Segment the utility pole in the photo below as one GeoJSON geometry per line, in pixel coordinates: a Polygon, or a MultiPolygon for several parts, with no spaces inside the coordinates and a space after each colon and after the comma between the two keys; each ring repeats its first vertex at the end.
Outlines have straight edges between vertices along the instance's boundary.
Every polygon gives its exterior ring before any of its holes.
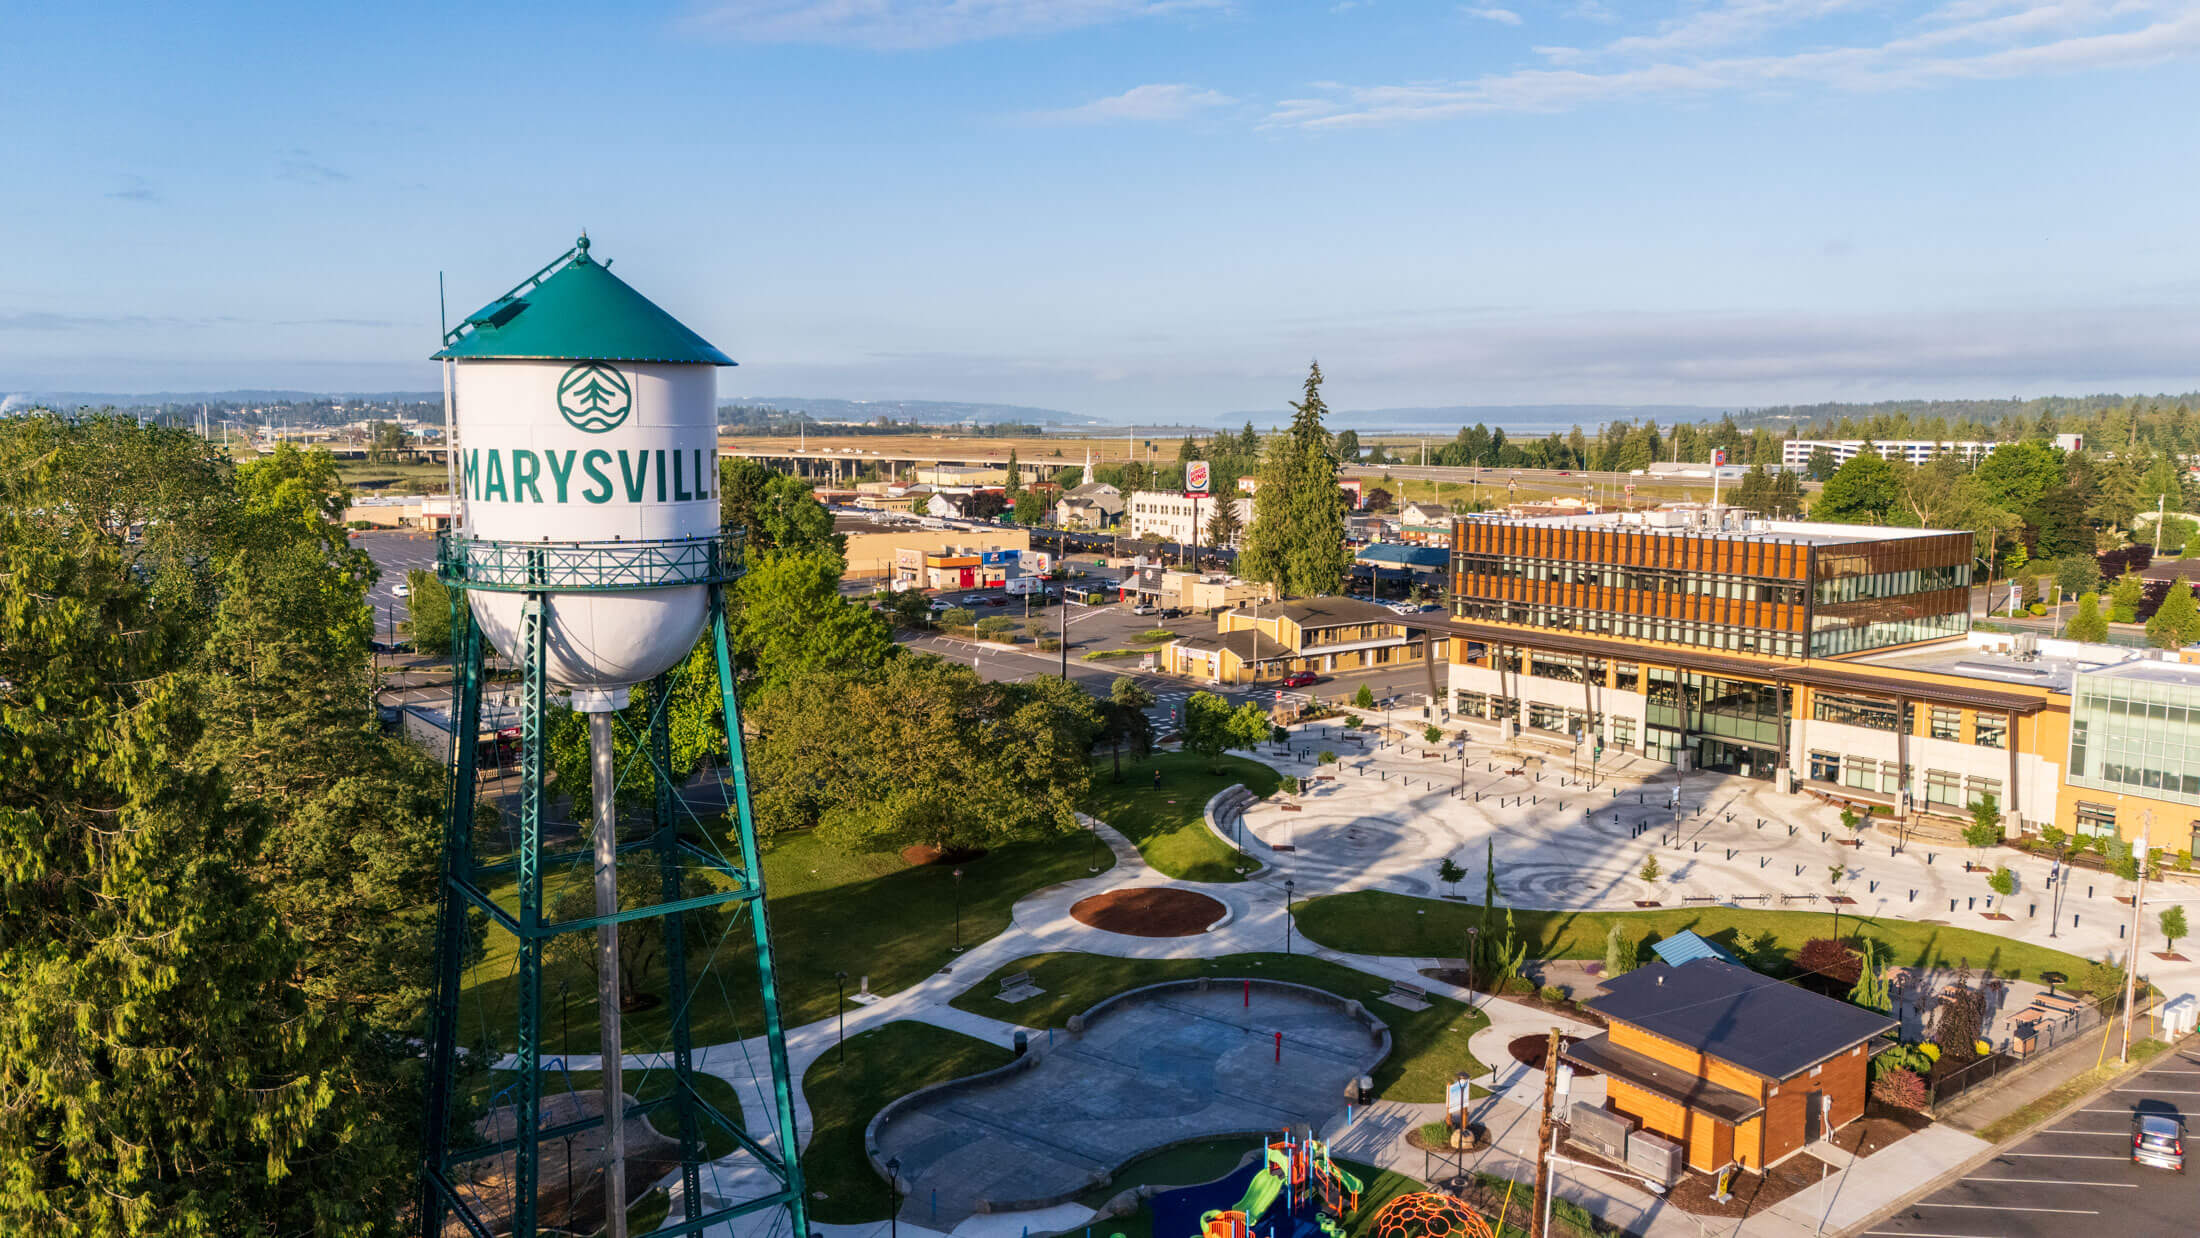
{"type": "Polygon", "coordinates": [[[2160,555],[2161,532],[2166,506],[2166,494],[2158,495],[2158,505],[2157,520],[2154,531],[2153,552],[2156,557],[2160,555]]]}
{"type": "Polygon", "coordinates": [[[2128,1063],[2138,955],[2142,929],[2143,905],[2149,853],[2149,837],[2153,815],[2150,809],[2143,816],[2142,830],[2137,853],[2138,883],[2133,897],[2130,942],[2128,947],[2122,1018],[2122,1041],[2119,1058],[2121,1063],[2128,1063]]]}
{"type": "Polygon", "coordinates": [[[1545,1061],[1545,1078],[1542,1113],[1537,1142],[1538,1154],[1536,1168],[1534,1210],[1531,1214],[1531,1238],[1547,1238],[1550,1191],[1550,1152],[1555,1150],[1553,1144],[1555,1136],[1554,1107],[1560,1045],[1560,1030],[1554,1026],[1549,1033],[1545,1061]]]}

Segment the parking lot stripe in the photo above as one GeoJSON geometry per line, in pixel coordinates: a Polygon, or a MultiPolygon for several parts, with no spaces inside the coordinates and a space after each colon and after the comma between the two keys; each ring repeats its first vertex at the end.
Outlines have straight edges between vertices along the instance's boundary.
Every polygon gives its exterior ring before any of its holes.
{"type": "Polygon", "coordinates": [[[2137,1184],[2103,1182],[2083,1180],[2056,1180],[2023,1178],[1977,1177],[1965,1177],[1962,1181],[2015,1184],[2050,1185],[2069,1185],[2116,1189],[2138,1189],[2137,1184]]]}
{"type": "Polygon", "coordinates": [[[1971,1210],[1987,1210],[2003,1212],[2028,1212],[2079,1215],[2099,1215],[2098,1210],[2089,1210],[2023,1207],[1995,1204],[1997,1205],[1953,1203],[1941,1203],[1929,1201],[1919,1201],[1911,1207],[1929,1207],[1971,1210]]]}
{"type": "Polygon", "coordinates": [[[1996,1235],[1958,1235],[1934,1233],[1921,1231],[1865,1231],[1866,1238],[1929,1238],[2000,1238],[1996,1235]]]}
{"type": "Polygon", "coordinates": [[[2133,1087],[2119,1087],[2113,1090],[2120,1092],[2132,1092],[2147,1093],[2159,1095],[2200,1095],[2200,1090],[2181,1090],[2159,1089],[2141,1086],[2133,1087]]]}
{"type": "Polygon", "coordinates": [[[2061,1128],[2051,1128],[2042,1133],[2076,1135],[2109,1136],[2123,1138],[2129,1138],[2129,1131],[2091,1131],[2061,1128]]]}
{"type": "Polygon", "coordinates": [[[2128,1159],[2122,1156],[2115,1156],[2096,1154],[2070,1154],[2027,1152],[2006,1152],[1999,1155],[2006,1157],[2018,1157],[2052,1159],[2091,1159],[2116,1161],[2128,1159]]]}

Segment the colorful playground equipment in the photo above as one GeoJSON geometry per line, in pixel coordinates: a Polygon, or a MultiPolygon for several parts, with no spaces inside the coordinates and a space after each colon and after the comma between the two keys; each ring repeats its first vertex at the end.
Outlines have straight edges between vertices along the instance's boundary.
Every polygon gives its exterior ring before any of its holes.
{"type": "Polygon", "coordinates": [[[1266,1145],[1264,1169],[1255,1173],[1235,1207],[1208,1211],[1201,1216],[1202,1238],[1345,1238],[1341,1225],[1358,1207],[1363,1184],[1332,1161],[1327,1145],[1307,1132],[1296,1135],[1286,1130],[1281,1140],[1266,1145]]]}

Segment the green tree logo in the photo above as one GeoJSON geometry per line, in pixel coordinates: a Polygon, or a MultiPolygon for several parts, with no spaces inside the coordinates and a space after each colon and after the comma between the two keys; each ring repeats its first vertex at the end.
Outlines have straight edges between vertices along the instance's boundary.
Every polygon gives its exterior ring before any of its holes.
{"type": "Polygon", "coordinates": [[[631,393],[628,381],[616,368],[598,363],[585,363],[574,366],[565,373],[558,384],[558,408],[565,420],[577,429],[590,433],[606,433],[624,422],[631,411],[631,393]]]}

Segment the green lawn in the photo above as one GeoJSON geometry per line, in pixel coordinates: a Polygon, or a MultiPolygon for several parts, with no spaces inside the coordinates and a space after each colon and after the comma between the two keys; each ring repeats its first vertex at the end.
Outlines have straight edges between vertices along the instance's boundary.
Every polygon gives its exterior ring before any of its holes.
{"type": "Polygon", "coordinates": [[[816,1059],[803,1078],[803,1089],[813,1112],[814,1134],[801,1159],[807,1188],[813,1195],[809,1216],[819,1222],[849,1224],[886,1220],[890,1208],[888,1184],[869,1164],[864,1147],[865,1128],[883,1106],[923,1086],[999,1067],[1013,1060],[1009,1050],[942,1028],[914,1021],[897,1021],[847,1039],[845,1066],[835,1052],[816,1059]]]}
{"type": "Polygon", "coordinates": [[[1125,835],[1138,847],[1146,862],[1170,877],[1189,881],[1234,882],[1245,880],[1238,868],[1253,868],[1255,863],[1217,838],[1204,824],[1204,808],[1209,799],[1231,785],[1241,783],[1258,795],[1270,795],[1282,782],[1281,776],[1268,766],[1246,758],[1225,755],[1219,762],[1221,773],[1210,772],[1206,759],[1195,754],[1159,751],[1145,760],[1123,762],[1123,782],[1114,781],[1114,760],[1104,757],[1095,764],[1094,780],[1083,809],[1125,835]],[[1162,771],[1161,790],[1153,789],[1153,770],[1162,771]]]}
{"type": "MultiPolygon", "coordinates": [[[[930,975],[952,959],[958,885],[949,866],[908,867],[897,855],[846,855],[803,833],[777,841],[763,857],[783,1019],[790,1027],[834,1016],[837,999],[835,971],[846,971],[851,996],[866,974],[875,993],[892,993],[930,975]]],[[[1112,865],[1113,856],[1083,832],[1059,837],[1008,843],[960,866],[960,940],[968,947],[1005,929],[1013,902],[1036,889],[1088,875],[1091,864],[1112,865]]],[[[745,915],[727,933],[689,944],[690,972],[698,978],[690,1005],[692,1040],[699,1047],[759,1033],[752,930],[745,915]]],[[[545,960],[543,983],[545,1052],[596,1052],[597,1044],[593,972],[586,966],[545,960]]],[[[487,936],[487,955],[470,971],[460,1013],[467,1032],[501,1037],[498,1049],[509,1050],[515,989],[513,937],[493,928],[487,936]]],[[[628,1053],[668,1050],[668,1006],[662,1002],[625,1016],[628,1053]]],[[[550,870],[545,877],[547,906],[567,884],[589,880],[585,865],[550,870]]],[[[503,906],[513,907],[514,887],[508,880],[490,890],[503,906]]],[[[644,987],[660,995],[667,989],[661,961],[644,987]]]]}
{"type": "Polygon", "coordinates": [[[1343,966],[1312,958],[1271,953],[1230,955],[1212,959],[1133,959],[1065,952],[1034,955],[1008,963],[952,1001],[955,1007],[988,1017],[1040,1028],[1057,1027],[1108,996],[1143,985],[1204,975],[1265,978],[1309,985],[1360,1001],[1392,1029],[1394,1046],[1389,1057],[1372,1071],[1378,1094],[1384,1099],[1413,1102],[1441,1102],[1445,1086],[1459,1070],[1478,1075],[1485,1069],[1466,1051],[1469,1038],[1487,1019],[1459,1002],[1432,996],[1429,1009],[1412,1013],[1378,1000],[1389,991],[1389,982],[1343,966]],[[1027,970],[1043,993],[1012,1006],[995,1000],[999,977],[1027,970]]]}
{"type": "Polygon", "coordinates": [[[1398,1196],[1427,1190],[1424,1183],[1394,1171],[1380,1169],[1373,1165],[1339,1157],[1336,1164],[1360,1180],[1363,1188],[1358,1209],[1345,1228],[1353,1238],[1372,1234],[1370,1223],[1383,1206],[1398,1196]]]}
{"type": "MultiPolygon", "coordinates": [[[[1517,929],[1529,943],[1528,958],[1602,959],[1610,924],[1620,922],[1638,940],[1653,932],[1663,936],[1688,928],[1728,946],[1768,931],[1790,953],[1809,939],[1833,935],[1835,916],[1825,912],[1763,910],[1703,906],[1626,912],[1513,910],[1517,929]]],[[[1480,906],[1373,891],[1359,891],[1313,899],[1298,905],[1295,921],[1308,938],[1330,948],[1364,954],[1439,957],[1462,957],[1468,927],[1479,922],[1480,906]]],[[[1892,963],[1903,966],[1970,967],[2038,981],[2041,971],[2056,971],[2073,978],[2082,975],[2087,963],[2070,954],[1970,929],[1843,913],[1839,930],[1845,938],[1865,933],[1892,950],[1892,963]]]]}

